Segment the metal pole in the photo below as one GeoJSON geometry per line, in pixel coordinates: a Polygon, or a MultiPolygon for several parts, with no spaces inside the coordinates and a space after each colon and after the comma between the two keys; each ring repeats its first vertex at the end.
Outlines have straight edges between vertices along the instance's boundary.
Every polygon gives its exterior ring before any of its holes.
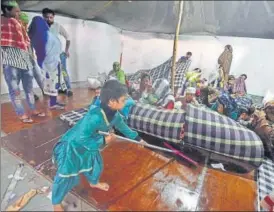
{"type": "Polygon", "coordinates": [[[175,37],[174,37],[173,54],[172,66],[171,73],[171,87],[172,91],[174,94],[175,96],[174,84],[175,76],[176,64],[177,48],[178,38],[180,30],[181,23],[183,10],[183,2],[185,1],[179,1],[179,13],[178,20],[176,28],[175,37]]]}
{"type": "MultiPolygon", "coordinates": [[[[115,135],[118,139],[119,139],[133,143],[144,146],[154,149],[155,149],[167,152],[173,153],[175,152],[169,149],[160,147],[146,143],[147,144],[143,144],[137,141],[127,138],[121,136],[115,135]]],[[[108,132],[98,131],[99,134],[104,136],[108,136],[109,134],[108,132]]]]}
{"type": "Polygon", "coordinates": [[[122,67],[123,52],[124,45],[123,32],[121,29],[121,46],[120,59],[120,67],[122,67]]]}

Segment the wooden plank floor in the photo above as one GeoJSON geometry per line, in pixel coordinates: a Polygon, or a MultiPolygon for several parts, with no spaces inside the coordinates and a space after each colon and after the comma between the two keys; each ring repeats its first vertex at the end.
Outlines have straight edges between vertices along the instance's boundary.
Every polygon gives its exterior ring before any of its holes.
{"type": "Polygon", "coordinates": [[[129,211],[127,210],[136,211],[145,211],[143,210],[152,211],[191,211],[195,210],[199,200],[199,196],[200,188],[203,182],[203,167],[199,167],[196,169],[186,167],[179,164],[175,161],[173,161],[167,165],[145,181],[139,185],[131,192],[127,195],[125,195],[116,202],[107,208],[112,211],[129,211]]]}
{"type": "MultiPolygon", "coordinates": [[[[75,88],[77,89],[73,89],[74,94],[71,98],[70,96],[69,98],[64,95],[60,95],[58,96],[58,100],[67,104],[65,110],[49,110],[47,100],[40,96],[40,100],[36,102],[36,105],[38,109],[43,111],[46,112],[47,117],[31,117],[34,119],[34,123],[30,124],[26,124],[21,122],[16,115],[16,114],[10,102],[5,103],[1,104],[1,130],[7,134],[15,132],[20,130],[25,129],[32,127],[32,125],[50,120],[58,116],[66,111],[68,111],[86,106],[90,103],[94,94],[91,90],[87,89],[79,88],[75,88]]],[[[24,103],[26,109],[26,105],[25,100],[24,103]]]]}
{"type": "Polygon", "coordinates": [[[241,178],[237,176],[231,175],[214,170],[208,169],[204,183],[199,204],[197,210],[206,211],[252,211],[256,210],[256,200],[257,195],[256,188],[256,182],[252,180],[241,178]]]}
{"type": "MultiPolygon", "coordinates": [[[[76,192],[88,201],[95,207],[102,210],[125,211],[134,211],[193,210],[205,210],[256,211],[256,183],[254,180],[254,173],[242,174],[236,175],[229,171],[225,172],[209,169],[211,161],[208,154],[200,154],[194,151],[186,152],[186,154],[199,162],[200,166],[196,168],[192,167],[184,161],[178,161],[168,155],[157,153],[145,148],[141,148],[133,144],[126,143],[119,141],[111,144],[102,151],[102,155],[104,160],[104,169],[101,180],[110,183],[110,190],[105,192],[90,188],[84,178],[79,186],[75,188],[76,192]]],[[[10,116],[14,121],[2,122],[5,128],[4,131],[10,134],[2,139],[3,147],[9,151],[16,154],[37,169],[46,176],[53,179],[56,171],[50,160],[52,148],[59,138],[69,127],[57,118],[60,112],[54,112],[48,117],[42,120],[36,120],[37,124],[29,125],[25,126],[18,122],[11,106],[6,103],[4,115],[2,106],[2,119],[9,120],[10,116]]],[[[73,98],[69,98],[67,110],[73,109],[85,106],[90,103],[92,96],[92,92],[85,89],[76,89],[73,98]]]]}

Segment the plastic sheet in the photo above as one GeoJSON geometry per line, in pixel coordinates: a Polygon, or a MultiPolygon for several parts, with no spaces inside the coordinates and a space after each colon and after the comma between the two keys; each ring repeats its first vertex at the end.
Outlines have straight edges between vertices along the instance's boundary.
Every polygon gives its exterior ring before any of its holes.
{"type": "MultiPolygon", "coordinates": [[[[45,6],[54,9],[57,13],[86,20],[93,20],[107,23],[122,29],[137,32],[149,32],[174,34],[179,5],[177,1],[86,1],[21,1],[20,4],[22,10],[40,12],[45,6]]],[[[273,25],[274,21],[274,2],[270,1],[185,1],[182,20],[182,25],[180,30],[180,34],[189,33],[207,35],[216,35],[244,37],[265,38],[272,39],[274,34],[274,28],[268,27],[273,25]]]]}

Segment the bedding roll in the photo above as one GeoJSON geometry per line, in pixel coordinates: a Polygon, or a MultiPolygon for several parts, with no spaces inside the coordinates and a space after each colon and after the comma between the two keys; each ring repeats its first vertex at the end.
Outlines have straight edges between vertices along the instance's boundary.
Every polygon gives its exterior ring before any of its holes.
{"type": "Polygon", "coordinates": [[[155,137],[161,139],[178,143],[182,143],[181,135],[183,131],[185,120],[185,111],[181,110],[167,110],[159,109],[150,105],[145,105],[137,104],[131,108],[127,122],[130,127],[135,130],[155,137]]]}
{"type": "Polygon", "coordinates": [[[201,107],[197,107],[193,105],[189,104],[186,111],[185,131],[184,136],[184,142],[200,147],[204,148],[223,155],[244,161],[256,167],[260,166],[263,160],[264,156],[264,149],[262,141],[256,133],[248,129],[229,118],[211,110],[206,108],[201,107]]]}
{"type": "MultiPolygon", "coordinates": [[[[262,163],[264,156],[264,148],[261,140],[256,133],[244,127],[233,120],[209,109],[205,107],[199,107],[189,104],[186,111],[182,110],[163,110],[147,105],[135,104],[130,110],[128,119],[126,119],[129,126],[130,127],[135,130],[152,136],[157,138],[176,143],[183,144],[183,142],[215,152],[219,154],[243,161],[257,167],[262,163]],[[184,136],[183,141],[181,137],[182,132],[184,132],[184,136]]],[[[86,108],[83,108],[61,114],[60,118],[71,125],[76,124],[85,114],[89,110],[86,108]]]]}

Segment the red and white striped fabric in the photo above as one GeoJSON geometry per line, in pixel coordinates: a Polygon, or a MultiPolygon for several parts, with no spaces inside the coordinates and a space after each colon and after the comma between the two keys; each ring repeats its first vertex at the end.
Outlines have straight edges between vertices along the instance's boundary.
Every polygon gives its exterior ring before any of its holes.
{"type": "Polygon", "coordinates": [[[29,47],[30,41],[26,31],[19,21],[13,18],[7,18],[3,16],[1,16],[1,46],[13,47],[21,49],[27,51],[28,47],[29,47]]]}

